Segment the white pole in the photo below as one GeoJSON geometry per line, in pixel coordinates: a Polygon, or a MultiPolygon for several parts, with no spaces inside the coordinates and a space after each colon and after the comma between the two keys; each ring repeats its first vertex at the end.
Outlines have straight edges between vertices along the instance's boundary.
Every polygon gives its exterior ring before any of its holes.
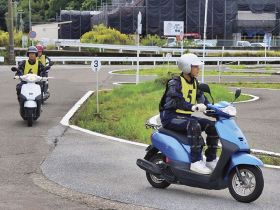
{"type": "Polygon", "coordinates": [[[139,33],[137,33],[137,67],[136,80],[136,84],[140,83],[139,82],[139,33]]]}
{"type": "Polygon", "coordinates": [[[183,55],[183,50],[184,52],[183,47],[183,39],[182,37],[181,44],[181,55],[183,55]]]}
{"type": "Polygon", "coordinates": [[[220,63],[219,61],[219,83],[221,83],[221,73],[223,65],[223,59],[224,55],[223,57],[224,53],[224,45],[222,48],[222,59],[220,63]]]}
{"type": "Polygon", "coordinates": [[[208,0],[206,0],[205,5],[205,12],[204,27],[204,33],[203,40],[204,38],[203,43],[203,60],[204,64],[203,62],[202,73],[202,83],[204,83],[204,78],[205,62],[205,50],[206,36],[207,24],[207,20],[208,4],[208,0]]]}
{"type": "Polygon", "coordinates": [[[265,42],[265,65],[266,63],[267,51],[267,44],[265,42]]]}
{"type": "Polygon", "coordinates": [[[142,25],[141,23],[142,19],[142,15],[140,11],[139,12],[137,18],[137,65],[136,80],[136,84],[140,83],[139,82],[139,50],[140,38],[140,34],[142,34],[142,25]]]}
{"type": "Polygon", "coordinates": [[[97,93],[96,91],[96,96],[97,106],[96,104],[97,110],[97,114],[99,114],[99,96],[98,98],[99,92],[99,74],[97,70],[97,75],[96,79],[97,77],[96,82],[96,89],[97,93]]]}

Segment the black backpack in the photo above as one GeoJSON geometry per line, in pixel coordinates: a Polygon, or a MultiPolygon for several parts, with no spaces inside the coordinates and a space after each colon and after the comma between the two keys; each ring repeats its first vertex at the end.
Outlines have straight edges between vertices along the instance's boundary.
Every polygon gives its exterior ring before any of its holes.
{"type": "Polygon", "coordinates": [[[171,80],[170,78],[166,83],[165,91],[162,97],[161,98],[159,105],[159,112],[163,111],[164,109],[165,100],[167,91],[168,89],[168,85],[169,81],[174,80],[179,80],[177,81],[181,82],[180,76],[173,76],[171,80]]]}

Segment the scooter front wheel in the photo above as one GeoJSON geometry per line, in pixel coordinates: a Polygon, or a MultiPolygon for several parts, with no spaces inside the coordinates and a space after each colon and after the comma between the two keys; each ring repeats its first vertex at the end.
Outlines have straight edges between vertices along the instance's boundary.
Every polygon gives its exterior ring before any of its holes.
{"type": "Polygon", "coordinates": [[[32,127],[33,123],[33,114],[30,112],[33,110],[28,110],[27,121],[28,127],[32,127]]]}
{"type": "Polygon", "coordinates": [[[250,165],[242,165],[238,166],[238,171],[235,167],[232,171],[229,177],[228,184],[229,191],[234,198],[238,201],[240,202],[249,203],[255,201],[261,194],[263,190],[264,184],[264,182],[262,172],[259,167],[250,165]]]}
{"type": "MultiPolygon", "coordinates": [[[[171,184],[169,183],[163,179],[157,176],[151,174],[147,172],[146,173],[146,177],[149,182],[153,187],[158,188],[166,188],[171,184]]],[[[154,155],[147,161],[149,161],[155,164],[159,164],[163,163],[164,159],[164,156],[161,154],[158,153],[154,155]]]]}

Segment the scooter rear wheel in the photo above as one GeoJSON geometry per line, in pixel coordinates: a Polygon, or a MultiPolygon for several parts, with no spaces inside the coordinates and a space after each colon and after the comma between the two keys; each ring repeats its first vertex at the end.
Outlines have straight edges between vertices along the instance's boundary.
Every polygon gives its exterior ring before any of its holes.
{"type": "Polygon", "coordinates": [[[238,174],[235,167],[234,169],[233,169],[229,177],[228,184],[229,191],[234,198],[238,201],[240,202],[249,203],[255,201],[261,194],[263,190],[264,184],[264,182],[262,172],[259,167],[250,165],[240,165],[242,166],[238,166],[238,169],[242,180],[240,180],[238,174]]]}
{"type": "MultiPolygon", "coordinates": [[[[146,177],[149,182],[153,187],[158,188],[166,188],[171,184],[169,183],[163,179],[157,176],[151,174],[147,172],[146,173],[146,177]]],[[[155,164],[161,164],[164,160],[164,156],[161,154],[158,153],[154,155],[147,161],[149,161],[155,164]]]]}

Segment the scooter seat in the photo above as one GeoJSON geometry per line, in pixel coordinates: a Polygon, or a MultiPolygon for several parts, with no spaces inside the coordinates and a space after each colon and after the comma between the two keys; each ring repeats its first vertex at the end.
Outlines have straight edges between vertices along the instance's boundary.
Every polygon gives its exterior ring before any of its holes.
{"type": "Polygon", "coordinates": [[[181,143],[185,144],[186,145],[191,145],[191,141],[190,138],[187,137],[187,134],[180,132],[178,132],[171,130],[166,129],[162,127],[158,129],[158,132],[172,137],[174,138],[181,143]]]}

